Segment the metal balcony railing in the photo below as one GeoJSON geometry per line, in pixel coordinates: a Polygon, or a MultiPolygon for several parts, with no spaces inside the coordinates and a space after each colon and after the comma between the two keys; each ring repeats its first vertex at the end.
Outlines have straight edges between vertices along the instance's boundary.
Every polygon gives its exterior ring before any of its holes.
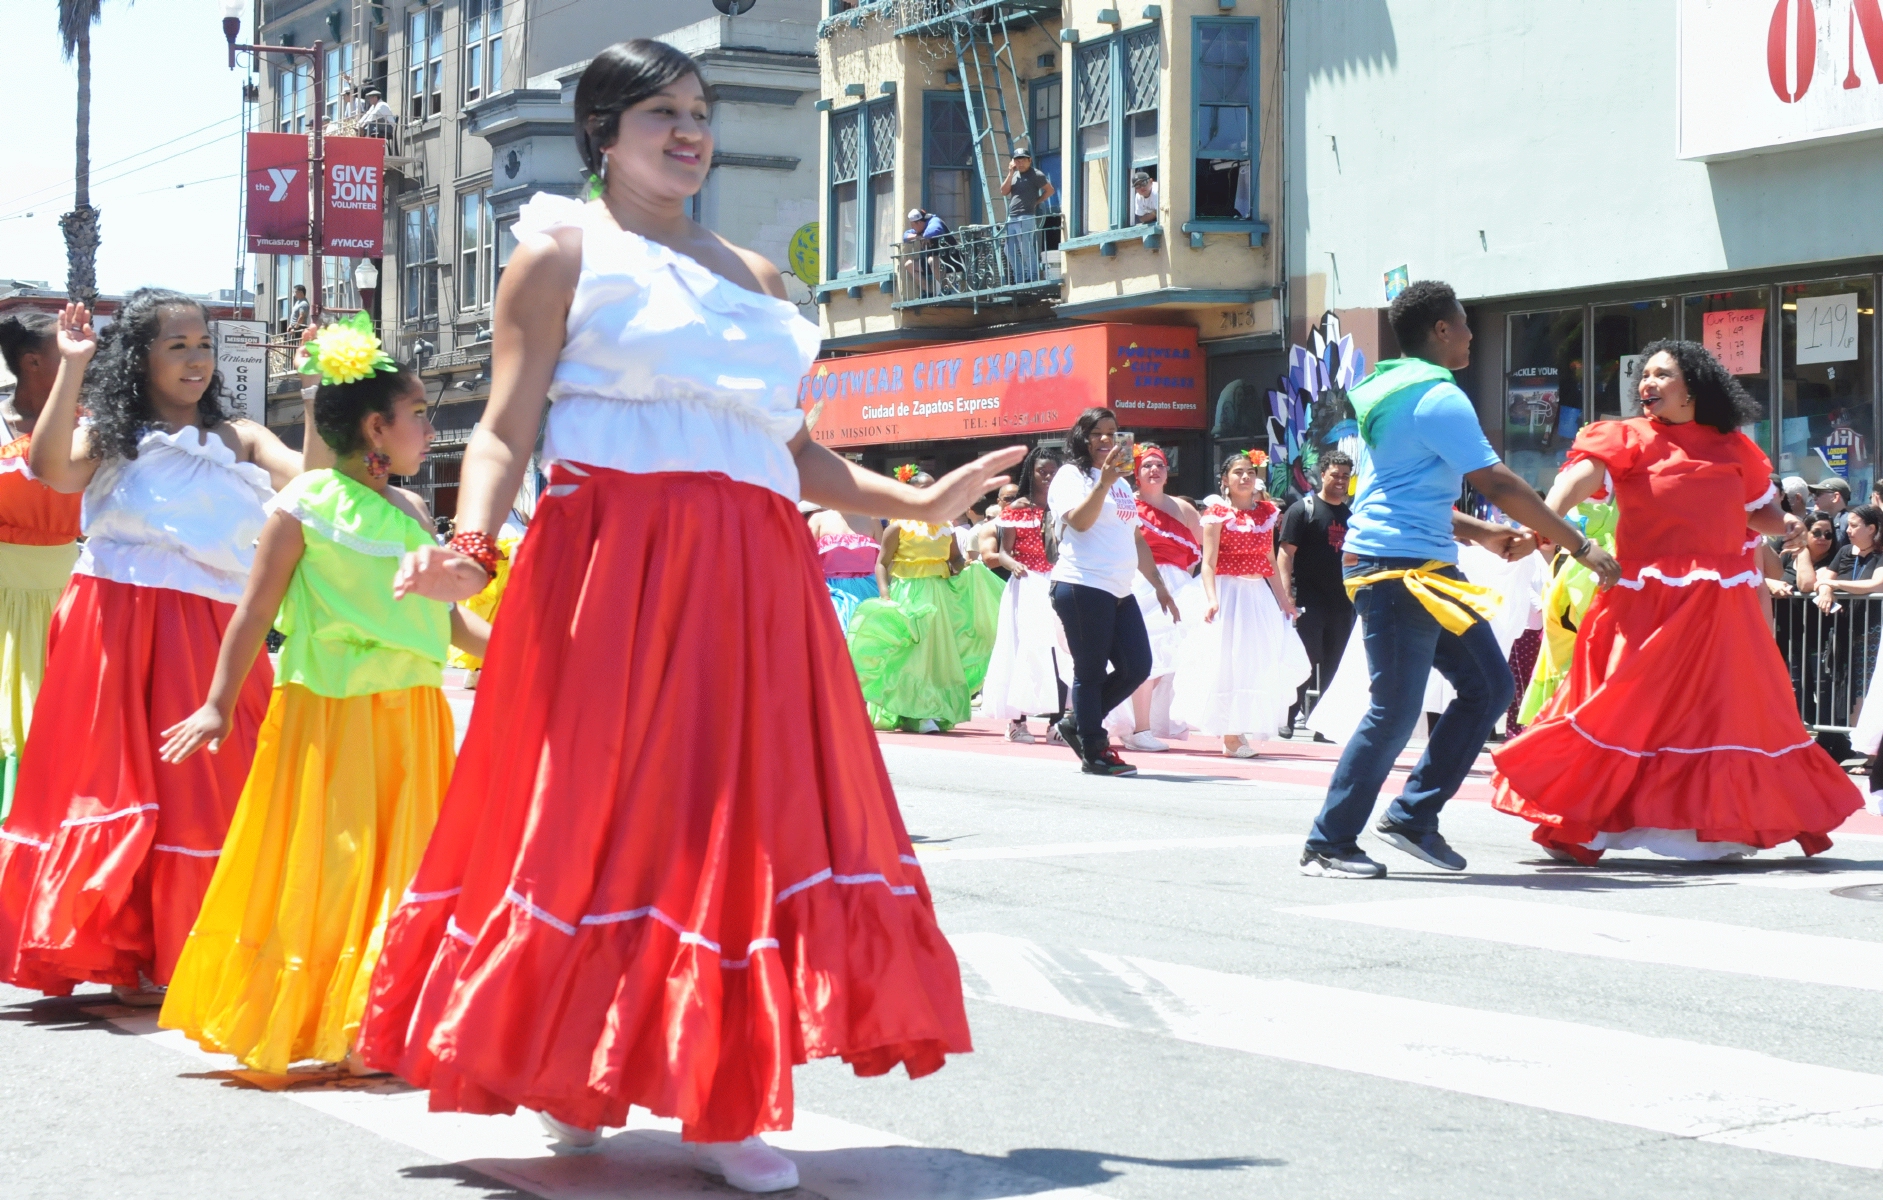
{"type": "Polygon", "coordinates": [[[1047,248],[1057,244],[1060,215],[1051,213],[998,225],[971,225],[934,238],[911,238],[894,252],[896,306],[1013,301],[1029,296],[1056,297],[1060,289],[1057,253],[1047,248]]]}

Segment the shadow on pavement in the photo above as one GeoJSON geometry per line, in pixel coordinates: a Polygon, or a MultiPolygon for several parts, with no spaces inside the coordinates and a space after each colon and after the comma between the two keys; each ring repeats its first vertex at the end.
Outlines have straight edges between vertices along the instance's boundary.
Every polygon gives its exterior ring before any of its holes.
{"type": "Polygon", "coordinates": [[[461,1164],[447,1164],[441,1163],[402,1168],[400,1174],[403,1178],[417,1180],[453,1180],[462,1188],[478,1190],[480,1200],[537,1200],[536,1194],[518,1189],[489,1176],[484,1175],[461,1164]]]}
{"type": "Polygon", "coordinates": [[[154,1009],[137,1010],[117,1004],[111,995],[88,994],[79,996],[50,996],[0,1008],[0,1021],[56,1030],[96,1030],[122,1036],[136,1035],[112,1023],[111,1018],[154,1009]]]}
{"type": "Polygon", "coordinates": [[[1883,881],[1883,861],[1818,859],[1805,863],[1794,859],[1732,863],[1696,863],[1662,862],[1627,859],[1592,867],[1567,866],[1545,858],[1521,864],[1536,868],[1525,874],[1464,873],[1452,874],[1429,870],[1393,869],[1391,875],[1460,887],[1486,887],[1549,891],[1597,893],[1732,885],[1735,880],[1759,876],[1794,878],[1834,874],[1867,874],[1883,881]]]}

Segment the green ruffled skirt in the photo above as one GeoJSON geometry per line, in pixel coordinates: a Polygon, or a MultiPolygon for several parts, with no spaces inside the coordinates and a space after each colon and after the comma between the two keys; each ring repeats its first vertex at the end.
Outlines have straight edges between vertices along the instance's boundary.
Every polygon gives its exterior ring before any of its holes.
{"type": "Polygon", "coordinates": [[[894,580],[889,600],[869,599],[858,605],[847,626],[848,643],[874,726],[882,731],[930,719],[945,727],[969,720],[972,696],[980,690],[993,649],[1004,583],[978,562],[956,576],[894,580]]]}

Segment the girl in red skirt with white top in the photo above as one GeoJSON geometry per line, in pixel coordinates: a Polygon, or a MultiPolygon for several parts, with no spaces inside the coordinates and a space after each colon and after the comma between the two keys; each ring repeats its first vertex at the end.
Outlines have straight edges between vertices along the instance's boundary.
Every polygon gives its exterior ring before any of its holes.
{"type": "Polygon", "coordinates": [[[1064,709],[1064,684],[1059,677],[1058,654],[1064,639],[1059,620],[1051,605],[1051,567],[1044,540],[1047,511],[1044,501],[1053,478],[1064,462],[1055,447],[1035,446],[1021,467],[1019,495],[1003,508],[998,518],[999,554],[983,560],[989,567],[1001,566],[1010,572],[1001,604],[996,637],[981,696],[981,712],[986,718],[1008,720],[1007,740],[1030,743],[1035,740],[1027,727],[1028,716],[1049,716],[1048,732],[1064,709]]]}
{"type": "Polygon", "coordinates": [[[525,206],[496,303],[492,400],[467,450],[453,544],[410,556],[398,589],[452,601],[474,595],[497,564],[494,535],[535,443],[546,397],[552,401],[542,451],[552,473],[498,614],[470,726],[426,856],[389,930],[361,1037],[364,1060],[429,1089],[433,1109],[480,1113],[535,1109],[565,1143],[588,1144],[636,1105],[679,1120],[700,1168],[749,1191],[795,1187],[796,1167],[754,1135],[792,1125],[792,1065],[839,1055],[860,1074],[928,1074],[970,1047],[958,972],[900,817],[809,533],[795,506],[802,497],[836,510],[944,522],[991,489],[1020,450],[993,454],[922,491],[861,471],[811,442],[796,397],[819,343],[765,258],[720,239],[685,215],[712,162],[711,99],[692,59],[662,43],[638,40],[604,49],[584,71],[573,102],[577,144],[602,193],[588,204],[541,194],[525,206]]]}
{"type": "MultiPolygon", "coordinates": [[[[1163,738],[1184,739],[1188,728],[1171,717],[1176,670],[1183,639],[1193,630],[1193,624],[1178,621],[1163,610],[1147,579],[1134,579],[1134,593],[1142,612],[1152,652],[1152,676],[1134,692],[1128,704],[1121,705],[1108,716],[1107,729],[1118,735],[1126,749],[1157,753],[1170,748],[1163,738]]],[[[1136,479],[1139,528],[1169,594],[1179,598],[1180,607],[1187,592],[1198,584],[1191,573],[1201,561],[1202,524],[1199,513],[1188,501],[1166,494],[1170,468],[1164,450],[1155,444],[1141,444],[1137,456],[1136,479]]]]}
{"type": "Polygon", "coordinates": [[[220,752],[173,764],[159,760],[160,733],[196,710],[213,672],[222,634],[243,592],[268,499],[301,470],[301,457],[262,426],[228,416],[222,406],[213,339],[201,303],[178,293],[145,288],[130,295],[100,340],[83,305],[67,306],[58,326],[59,375],[35,426],[29,461],[35,477],[58,492],[83,492],[82,523],[87,540],[53,619],[45,681],[22,757],[14,806],[0,834],[0,980],[52,994],[67,994],[80,981],[108,983],[132,1003],[157,1003],[202,903],[247,774],[273,678],[265,657],[249,672],[220,752]]]}

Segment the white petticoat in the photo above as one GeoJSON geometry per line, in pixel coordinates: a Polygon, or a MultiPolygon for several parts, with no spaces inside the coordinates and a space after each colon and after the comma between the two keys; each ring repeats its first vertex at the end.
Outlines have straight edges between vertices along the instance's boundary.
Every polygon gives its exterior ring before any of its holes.
{"type": "Polygon", "coordinates": [[[1694,830],[1674,830],[1642,827],[1619,832],[1601,833],[1584,845],[1591,850],[1604,851],[1639,849],[1662,856],[1690,861],[1714,861],[1733,855],[1751,857],[1759,852],[1757,847],[1733,842],[1700,842],[1694,830]]]}
{"type": "Polygon", "coordinates": [[[1061,623],[1050,602],[1051,577],[1040,571],[1008,579],[1001,604],[994,646],[980,700],[981,716],[1007,721],[1057,712],[1060,708],[1055,652],[1063,642],[1061,623]]]}
{"type": "Polygon", "coordinates": [[[1171,718],[1207,735],[1241,735],[1252,740],[1270,740],[1283,726],[1299,685],[1309,677],[1311,666],[1305,650],[1291,623],[1283,616],[1266,577],[1229,576],[1216,579],[1219,610],[1213,622],[1203,621],[1207,600],[1201,587],[1187,591],[1182,608],[1184,623],[1192,626],[1180,649],[1171,718]]]}
{"type": "MultiPolygon", "coordinates": [[[[1158,738],[1181,740],[1187,736],[1189,726],[1171,717],[1176,669],[1184,639],[1199,624],[1202,604],[1199,580],[1180,568],[1167,564],[1158,564],[1158,572],[1171,596],[1177,600],[1181,611],[1188,613],[1189,593],[1196,588],[1198,597],[1194,604],[1198,616],[1187,616],[1182,622],[1174,621],[1158,602],[1154,588],[1141,573],[1134,579],[1133,592],[1143,616],[1152,654],[1152,668],[1149,682],[1152,688],[1149,731],[1158,738]]],[[[1129,698],[1106,716],[1105,729],[1120,737],[1135,731],[1136,725],[1132,702],[1129,698]]]]}

